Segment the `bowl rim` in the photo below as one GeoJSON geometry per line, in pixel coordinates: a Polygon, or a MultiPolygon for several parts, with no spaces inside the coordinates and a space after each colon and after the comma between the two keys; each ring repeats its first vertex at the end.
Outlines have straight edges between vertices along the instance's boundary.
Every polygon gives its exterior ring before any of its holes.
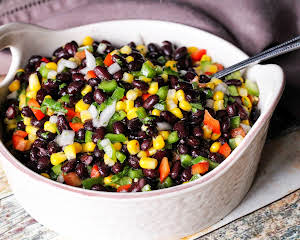
{"type": "MultiPolygon", "coordinates": [[[[169,196],[180,194],[186,191],[192,191],[195,187],[199,187],[208,184],[216,178],[221,176],[230,166],[238,160],[260,129],[264,123],[272,113],[276,106],[282,94],[284,86],[284,76],[282,71],[282,81],[277,95],[274,96],[274,100],[264,114],[260,116],[246,136],[242,144],[229,155],[219,166],[203,176],[198,180],[168,188],[146,192],[124,193],[94,191],[86,189],[70,186],[44,177],[28,168],[12,155],[8,149],[3,144],[2,140],[0,140],[0,152],[9,163],[33,180],[44,183],[51,187],[57,188],[63,191],[65,190],[68,192],[73,193],[79,196],[88,197],[95,197],[122,200],[130,199],[133,200],[153,198],[169,196]]],[[[224,42],[233,49],[247,56],[244,52],[234,45],[226,40],[204,30],[178,23],[167,21],[138,19],[134,20],[120,20],[106,21],[84,25],[65,29],[53,32],[59,32],[68,31],[80,28],[84,29],[86,27],[96,25],[115,23],[125,24],[127,22],[145,22],[153,24],[171,24],[180,28],[184,28],[189,30],[201,32],[211,38],[214,38],[219,41],[224,42]]],[[[46,28],[36,27],[43,31],[43,30],[50,31],[46,28]]],[[[33,26],[29,24],[21,24],[25,26],[33,26]]],[[[267,65],[273,65],[281,69],[278,65],[272,64],[267,65]]]]}

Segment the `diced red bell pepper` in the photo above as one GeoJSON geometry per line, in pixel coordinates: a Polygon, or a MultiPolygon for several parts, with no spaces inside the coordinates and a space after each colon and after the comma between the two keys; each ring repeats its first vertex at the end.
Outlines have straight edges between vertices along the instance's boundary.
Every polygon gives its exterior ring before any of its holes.
{"type": "Polygon", "coordinates": [[[143,94],[142,97],[143,101],[144,101],[150,96],[151,96],[148,92],[147,94],[143,94]]]}
{"type": "Polygon", "coordinates": [[[43,57],[41,60],[41,62],[49,63],[50,62],[47,58],[43,57]]]}
{"type": "Polygon", "coordinates": [[[224,144],[220,147],[220,148],[218,152],[224,156],[226,158],[230,155],[231,151],[231,150],[230,146],[226,143],[224,144]]]}
{"type": "Polygon", "coordinates": [[[214,63],[217,67],[218,71],[220,71],[224,69],[224,66],[223,65],[218,63],[214,63]]]}
{"type": "Polygon", "coordinates": [[[246,135],[246,134],[243,128],[239,127],[237,128],[235,128],[231,130],[231,136],[234,138],[240,135],[240,136],[245,137],[246,135]]]}
{"type": "Polygon", "coordinates": [[[74,116],[75,118],[76,112],[71,108],[69,108],[65,107],[65,108],[68,112],[66,114],[67,120],[70,121],[71,121],[74,116]]]}
{"type": "Polygon", "coordinates": [[[206,54],[206,49],[200,49],[196,51],[191,54],[191,57],[193,61],[200,61],[202,57],[202,56],[206,54]]]}
{"type": "Polygon", "coordinates": [[[28,134],[26,131],[18,130],[17,130],[12,134],[15,135],[25,138],[28,134]]]}
{"type": "Polygon", "coordinates": [[[77,132],[78,131],[85,126],[83,125],[85,124],[78,122],[80,123],[75,123],[69,122],[69,124],[73,131],[77,132]]]}
{"type": "Polygon", "coordinates": [[[170,166],[168,160],[168,158],[166,157],[164,157],[161,162],[160,165],[159,169],[160,175],[160,181],[163,182],[168,176],[170,172],[170,166]]]}
{"type": "Polygon", "coordinates": [[[214,133],[219,134],[221,133],[220,128],[220,122],[212,117],[208,111],[206,110],[205,109],[204,119],[203,121],[204,125],[208,126],[213,132],[214,133]]]}
{"type": "Polygon", "coordinates": [[[94,165],[92,168],[90,176],[91,176],[91,178],[101,177],[100,176],[99,169],[97,165],[94,165]]]}
{"type": "Polygon", "coordinates": [[[71,172],[65,175],[64,176],[64,180],[66,184],[73,186],[80,186],[82,184],[81,180],[78,175],[75,172],[71,172]]]}
{"type": "Polygon", "coordinates": [[[13,145],[14,149],[18,150],[19,151],[23,151],[27,150],[28,143],[27,145],[28,140],[25,140],[24,137],[17,135],[13,135],[12,138],[13,145]]]}
{"type": "Polygon", "coordinates": [[[112,59],[112,55],[109,53],[108,53],[105,58],[104,61],[103,61],[106,66],[109,66],[113,64],[114,62],[112,59]]]}
{"type": "Polygon", "coordinates": [[[87,79],[96,78],[97,77],[94,71],[92,70],[91,70],[87,72],[87,79]]]}
{"type": "Polygon", "coordinates": [[[192,173],[193,175],[198,174],[203,174],[207,172],[209,168],[209,162],[205,161],[201,162],[200,162],[196,164],[192,165],[192,173]]]}
{"type": "Polygon", "coordinates": [[[129,185],[125,185],[118,187],[117,192],[128,192],[128,191],[131,186],[131,184],[127,184],[129,185]]]}
{"type": "Polygon", "coordinates": [[[36,99],[33,98],[28,101],[28,105],[31,109],[38,121],[39,120],[40,120],[44,118],[45,116],[45,114],[40,110],[36,108],[40,108],[40,106],[38,102],[37,103],[36,99]]]}
{"type": "Polygon", "coordinates": [[[206,75],[210,75],[209,76],[213,74],[214,73],[208,72],[203,73],[206,75]]]}

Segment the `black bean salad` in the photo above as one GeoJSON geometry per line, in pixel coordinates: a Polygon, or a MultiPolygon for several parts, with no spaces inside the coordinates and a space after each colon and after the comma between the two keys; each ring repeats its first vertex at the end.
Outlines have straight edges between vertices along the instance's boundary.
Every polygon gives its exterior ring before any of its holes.
{"type": "Polygon", "coordinates": [[[243,78],[240,72],[236,72],[222,79],[210,78],[210,76],[224,67],[220,64],[212,61],[206,50],[193,47],[177,47],[169,41],[164,41],[161,46],[150,42],[147,46],[132,42],[119,48],[104,40],[99,43],[87,35],[80,46],[74,40],[56,49],[51,57],[34,55],[29,59],[25,68],[18,70],[13,81],[9,86],[9,93],[5,106],[6,141],[9,148],[16,157],[29,168],[47,178],[73,186],[98,191],[135,192],[166,188],[195,180],[218,166],[242,141],[260,114],[258,107],[259,91],[256,83],[243,78]]]}

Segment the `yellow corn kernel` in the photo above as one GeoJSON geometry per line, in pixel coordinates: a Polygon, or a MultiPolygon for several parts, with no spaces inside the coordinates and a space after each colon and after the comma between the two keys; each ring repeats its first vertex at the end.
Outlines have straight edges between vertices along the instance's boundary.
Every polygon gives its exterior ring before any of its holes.
{"type": "Polygon", "coordinates": [[[83,102],[83,99],[82,99],[76,103],[75,108],[75,112],[81,112],[85,110],[89,110],[87,109],[91,106],[90,105],[83,102]]]}
{"type": "Polygon", "coordinates": [[[91,45],[92,45],[94,41],[92,37],[88,36],[86,36],[83,40],[83,44],[84,46],[91,45]]]}
{"type": "Polygon", "coordinates": [[[215,84],[212,82],[208,82],[207,84],[206,82],[206,87],[212,89],[212,91],[215,87],[215,84]]]}
{"type": "Polygon", "coordinates": [[[176,92],[176,97],[178,100],[179,101],[184,101],[185,99],[185,94],[183,90],[181,89],[177,91],[176,92]]]}
{"type": "Polygon", "coordinates": [[[238,92],[241,97],[247,97],[248,93],[246,88],[240,87],[238,87],[238,92]]]}
{"type": "Polygon", "coordinates": [[[202,128],[203,130],[203,138],[206,139],[210,139],[212,134],[212,130],[210,128],[205,125],[204,124],[202,128]]]}
{"type": "Polygon", "coordinates": [[[151,115],[158,116],[160,116],[161,111],[157,109],[153,109],[151,115]]]}
{"type": "Polygon", "coordinates": [[[93,152],[96,146],[96,144],[92,142],[90,142],[82,144],[82,151],[85,152],[93,152]]]}
{"type": "Polygon", "coordinates": [[[119,50],[117,49],[116,49],[111,52],[109,53],[112,55],[116,55],[114,54],[118,55],[119,54],[119,50]]]}
{"type": "Polygon", "coordinates": [[[148,93],[152,95],[156,94],[158,91],[158,82],[152,82],[151,81],[150,86],[148,90],[148,93]]]}
{"type": "Polygon", "coordinates": [[[213,74],[217,72],[218,70],[217,66],[215,65],[210,65],[207,70],[207,72],[213,73],[213,74]]]}
{"type": "Polygon", "coordinates": [[[47,178],[50,179],[50,178],[49,174],[45,173],[41,173],[42,176],[47,178]]]}
{"type": "Polygon", "coordinates": [[[155,169],[157,167],[158,163],[157,159],[154,158],[144,157],[140,159],[139,163],[141,168],[146,169],[155,169]]]}
{"type": "Polygon", "coordinates": [[[12,92],[17,91],[20,87],[20,81],[18,80],[14,80],[9,86],[8,88],[10,92],[12,92]]]}
{"type": "Polygon", "coordinates": [[[112,166],[115,164],[116,160],[111,159],[107,154],[104,154],[104,163],[109,166],[111,167],[112,166]]]}
{"type": "Polygon", "coordinates": [[[132,50],[131,47],[130,47],[127,45],[123,46],[120,50],[120,52],[123,54],[127,54],[127,55],[131,54],[132,50]]]}
{"type": "Polygon", "coordinates": [[[178,118],[182,119],[183,117],[183,115],[181,111],[178,107],[176,107],[170,110],[170,112],[176,116],[178,118]]]}
{"type": "Polygon", "coordinates": [[[134,100],[132,101],[136,100],[137,96],[138,98],[138,92],[136,90],[132,89],[131,89],[129,90],[128,90],[126,94],[126,98],[129,100],[134,100]]]}
{"type": "Polygon", "coordinates": [[[143,95],[143,93],[140,89],[136,88],[133,89],[137,92],[138,96],[139,97],[143,95]]]}
{"type": "Polygon", "coordinates": [[[87,84],[86,86],[85,84],[85,86],[81,92],[81,95],[84,96],[88,93],[92,91],[92,87],[91,86],[87,84]]]}
{"type": "Polygon", "coordinates": [[[118,101],[116,104],[116,111],[120,111],[125,110],[126,105],[125,104],[123,101],[118,101]]]}
{"type": "Polygon", "coordinates": [[[147,151],[141,151],[137,154],[138,158],[148,157],[148,155],[147,151]]]}
{"type": "Polygon", "coordinates": [[[28,134],[28,140],[33,143],[37,138],[38,137],[34,134],[28,134]]]}
{"type": "Polygon", "coordinates": [[[19,73],[17,72],[25,72],[25,70],[23,69],[19,69],[15,72],[19,73]]]}
{"type": "Polygon", "coordinates": [[[212,82],[216,85],[220,84],[221,82],[222,84],[222,80],[221,80],[217,78],[212,78],[210,82],[212,82]]]}
{"type": "Polygon", "coordinates": [[[27,126],[26,125],[25,130],[28,134],[31,134],[36,135],[36,133],[39,129],[39,128],[32,126],[27,126]]]}
{"type": "Polygon", "coordinates": [[[125,112],[127,112],[134,108],[134,101],[132,100],[125,100],[125,112]]]}
{"type": "Polygon", "coordinates": [[[144,76],[140,76],[139,78],[142,82],[143,81],[147,83],[150,83],[152,80],[152,78],[149,78],[144,76]]]}
{"type": "Polygon", "coordinates": [[[47,111],[47,115],[50,116],[51,116],[55,113],[52,109],[48,108],[47,111]]]}
{"type": "Polygon", "coordinates": [[[91,120],[92,118],[92,117],[89,111],[87,110],[82,111],[80,112],[80,116],[81,120],[83,123],[87,121],[87,120],[91,120]]]}
{"type": "Polygon", "coordinates": [[[23,120],[24,125],[26,126],[30,126],[31,124],[31,118],[29,117],[24,117],[23,120]]]}
{"type": "Polygon", "coordinates": [[[51,99],[53,98],[49,95],[46,95],[45,98],[47,98],[51,99]]]}
{"type": "Polygon", "coordinates": [[[211,138],[211,140],[216,141],[221,135],[221,133],[217,134],[218,133],[212,133],[211,138]]]}
{"type": "Polygon", "coordinates": [[[82,150],[82,145],[80,143],[76,142],[73,143],[73,144],[75,148],[76,152],[76,153],[80,153],[82,150]]]}
{"type": "Polygon", "coordinates": [[[221,143],[219,142],[215,142],[211,145],[210,150],[210,152],[214,152],[214,153],[218,152],[221,146],[221,143]]]}
{"type": "Polygon", "coordinates": [[[55,153],[51,154],[50,160],[52,164],[53,165],[57,165],[65,161],[67,158],[64,152],[57,152],[59,153],[55,153]]]}
{"type": "Polygon", "coordinates": [[[10,130],[18,128],[17,127],[17,123],[16,122],[12,122],[8,124],[7,125],[7,130],[10,130]]]}
{"type": "Polygon", "coordinates": [[[160,76],[164,79],[165,82],[169,81],[168,80],[168,74],[164,73],[163,72],[160,76]]]}
{"type": "Polygon", "coordinates": [[[187,111],[191,111],[192,107],[190,103],[188,101],[184,100],[185,101],[181,101],[179,104],[179,106],[182,110],[187,111]]]}
{"type": "Polygon", "coordinates": [[[164,138],[160,135],[157,136],[157,137],[153,139],[153,147],[158,150],[162,149],[163,147],[164,149],[165,143],[164,138]]]}
{"type": "Polygon", "coordinates": [[[154,147],[151,147],[148,151],[150,156],[154,155],[157,151],[154,147]]]}
{"type": "Polygon", "coordinates": [[[189,54],[191,54],[197,51],[199,49],[197,47],[191,46],[192,47],[188,47],[187,50],[189,54]]]}
{"type": "Polygon", "coordinates": [[[221,91],[216,91],[213,96],[213,100],[217,101],[218,100],[223,100],[224,98],[224,93],[221,91]]]}
{"type": "Polygon", "coordinates": [[[123,75],[123,76],[122,80],[129,83],[132,83],[134,79],[133,75],[129,73],[125,72],[123,75]]]}
{"type": "Polygon", "coordinates": [[[29,78],[29,86],[28,84],[29,91],[36,92],[39,90],[40,90],[41,86],[39,80],[39,79],[36,73],[34,73],[30,75],[29,78]]]}
{"type": "Polygon", "coordinates": [[[169,131],[165,131],[167,130],[163,131],[160,131],[159,134],[160,135],[162,136],[164,140],[167,140],[169,135],[169,131]]]}
{"type": "Polygon", "coordinates": [[[104,180],[104,184],[107,185],[111,183],[112,183],[112,179],[111,181],[113,175],[110,175],[106,177],[102,180],[104,180]]]}
{"type": "Polygon", "coordinates": [[[21,93],[19,97],[19,109],[22,110],[22,108],[26,106],[26,97],[25,93],[21,93]]]}
{"type": "Polygon", "coordinates": [[[132,56],[127,56],[126,59],[127,63],[129,63],[135,60],[134,59],[132,56]]]}
{"type": "Polygon", "coordinates": [[[241,123],[249,126],[250,125],[249,120],[242,120],[242,122],[241,123]]]}
{"type": "Polygon", "coordinates": [[[177,67],[176,66],[177,62],[172,60],[170,60],[165,63],[165,67],[170,67],[170,69],[174,70],[172,71],[177,71],[177,67]]]}
{"type": "Polygon", "coordinates": [[[211,61],[211,57],[205,54],[204,54],[201,59],[200,61],[202,62],[205,61],[211,61]]]}
{"type": "Polygon", "coordinates": [[[57,71],[57,64],[54,62],[50,62],[46,64],[46,67],[47,69],[57,71]]]}
{"type": "Polygon", "coordinates": [[[47,131],[48,131],[52,133],[56,133],[57,129],[56,124],[54,123],[49,122],[51,121],[46,121],[44,124],[44,130],[47,131]]]}
{"type": "Polygon", "coordinates": [[[247,97],[242,97],[242,101],[243,105],[247,107],[249,109],[253,108],[252,107],[252,104],[249,98],[250,97],[245,96],[247,97]]]}
{"type": "Polygon", "coordinates": [[[238,79],[243,83],[244,83],[244,79],[241,77],[238,79]]]}
{"type": "Polygon", "coordinates": [[[26,97],[31,99],[32,98],[36,99],[37,91],[26,91],[26,97]]]}
{"type": "Polygon", "coordinates": [[[133,107],[135,108],[133,108],[127,112],[127,119],[130,120],[134,118],[138,117],[136,112],[137,110],[137,108],[133,107]]]}
{"type": "Polygon", "coordinates": [[[64,150],[65,156],[66,156],[68,160],[75,159],[76,159],[76,148],[74,144],[69,145],[65,146],[64,150]]]}
{"type": "Polygon", "coordinates": [[[136,140],[130,140],[127,144],[127,149],[130,154],[133,155],[137,154],[140,150],[139,142],[136,140]]]}
{"type": "Polygon", "coordinates": [[[122,147],[122,144],[119,142],[115,142],[113,145],[116,151],[120,151],[122,147]]]}
{"type": "Polygon", "coordinates": [[[145,55],[147,52],[147,47],[146,49],[145,45],[138,45],[137,47],[136,45],[136,49],[142,54],[145,55]]]}
{"type": "Polygon", "coordinates": [[[222,110],[224,110],[225,109],[224,104],[224,100],[216,100],[218,101],[214,101],[214,103],[213,107],[215,111],[222,110]]]}

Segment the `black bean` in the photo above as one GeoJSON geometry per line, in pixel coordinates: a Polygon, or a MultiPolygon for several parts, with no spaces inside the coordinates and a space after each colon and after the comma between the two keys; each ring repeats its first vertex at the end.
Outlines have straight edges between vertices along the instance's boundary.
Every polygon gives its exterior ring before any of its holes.
{"type": "Polygon", "coordinates": [[[57,127],[59,132],[62,133],[63,130],[67,130],[69,129],[69,125],[67,120],[64,115],[59,115],[57,118],[57,127]]]}
{"type": "Polygon", "coordinates": [[[173,114],[168,111],[162,111],[160,115],[164,120],[171,124],[173,124],[177,119],[173,114]]]}
{"type": "Polygon", "coordinates": [[[134,182],[131,186],[129,190],[129,192],[140,192],[142,189],[146,184],[146,180],[143,178],[142,178],[137,181],[139,182],[134,182]]]}
{"type": "Polygon", "coordinates": [[[21,112],[23,116],[28,117],[32,117],[33,115],[33,113],[31,109],[27,106],[23,107],[21,112]]]}
{"type": "Polygon", "coordinates": [[[208,155],[205,149],[203,148],[198,149],[200,148],[195,148],[191,150],[191,154],[193,158],[195,158],[199,156],[205,157],[209,156],[208,155]]]}
{"type": "Polygon", "coordinates": [[[158,52],[159,51],[159,47],[155,44],[153,43],[149,43],[147,47],[148,49],[148,51],[153,52],[158,52]]]}
{"type": "Polygon", "coordinates": [[[185,47],[181,47],[177,49],[176,50],[174,54],[174,60],[176,60],[176,61],[186,56],[188,52],[187,53],[187,48],[185,47]]]}
{"type": "Polygon", "coordinates": [[[70,56],[74,56],[77,51],[78,47],[78,44],[74,41],[72,41],[68,43],[64,46],[64,49],[70,56]]]}
{"type": "Polygon", "coordinates": [[[154,179],[158,177],[159,175],[158,170],[156,169],[143,169],[143,173],[145,177],[152,179],[154,179]]]}
{"type": "Polygon", "coordinates": [[[56,136],[57,135],[51,132],[46,131],[43,129],[39,129],[36,134],[37,134],[38,137],[44,139],[45,141],[49,141],[53,140],[56,136]]]}
{"type": "Polygon", "coordinates": [[[102,90],[98,89],[96,90],[95,91],[93,97],[95,102],[98,102],[96,103],[101,104],[106,100],[107,96],[102,90]]]}
{"type": "Polygon", "coordinates": [[[72,74],[72,80],[75,82],[79,81],[83,81],[84,82],[85,81],[84,76],[83,74],[79,73],[74,73],[76,74],[72,74]]]}
{"type": "Polygon", "coordinates": [[[123,72],[124,71],[120,70],[119,71],[113,74],[113,79],[118,80],[116,81],[121,81],[123,77],[123,72]]]}
{"type": "Polygon", "coordinates": [[[9,119],[14,119],[16,117],[17,113],[16,108],[12,106],[8,107],[8,108],[6,112],[6,117],[9,119]]]}
{"type": "Polygon", "coordinates": [[[236,108],[234,104],[228,104],[226,110],[229,117],[233,117],[236,116],[237,112],[236,113],[236,108]]]}
{"type": "Polygon", "coordinates": [[[83,96],[83,102],[87,104],[92,104],[93,102],[93,94],[94,93],[91,92],[87,93],[87,94],[83,96]]]}
{"type": "Polygon", "coordinates": [[[123,169],[123,167],[121,163],[117,161],[113,166],[112,165],[111,171],[116,174],[122,171],[123,169]]]}
{"type": "Polygon", "coordinates": [[[82,81],[78,81],[74,82],[71,82],[69,85],[67,90],[68,94],[73,95],[74,95],[80,92],[82,87],[84,86],[84,82],[82,81]]]}
{"type": "Polygon", "coordinates": [[[174,130],[177,131],[179,137],[182,138],[187,137],[188,135],[188,130],[185,123],[183,121],[179,121],[175,123],[173,127],[174,130]]]}
{"type": "Polygon", "coordinates": [[[85,129],[83,128],[79,129],[75,134],[75,138],[81,141],[84,141],[85,139],[85,129]]]}
{"type": "Polygon", "coordinates": [[[59,146],[56,142],[52,141],[48,143],[47,149],[49,153],[49,155],[50,155],[54,153],[56,153],[60,151],[60,147],[59,146]]]}
{"type": "Polygon", "coordinates": [[[88,80],[88,84],[92,87],[97,87],[101,81],[99,78],[92,78],[88,80]]]}
{"type": "Polygon", "coordinates": [[[238,106],[238,115],[240,116],[241,120],[247,120],[248,118],[248,113],[243,106],[239,105],[238,106]]]}
{"type": "Polygon", "coordinates": [[[228,132],[224,132],[222,135],[224,138],[229,139],[230,137],[230,133],[228,132]]]}
{"type": "Polygon", "coordinates": [[[86,122],[85,120],[84,127],[85,130],[94,131],[93,122],[92,120],[87,120],[86,122]]]}
{"type": "Polygon", "coordinates": [[[147,91],[149,88],[149,86],[146,82],[138,80],[134,80],[132,83],[133,86],[143,91],[147,91]]]}
{"type": "Polygon", "coordinates": [[[226,117],[228,116],[226,115],[228,115],[226,110],[218,110],[216,113],[217,120],[218,119],[220,120],[226,117]]]}
{"type": "Polygon", "coordinates": [[[52,79],[48,79],[48,80],[44,82],[42,87],[49,93],[53,93],[51,92],[58,90],[59,86],[58,82],[57,81],[52,79]]]}
{"type": "Polygon", "coordinates": [[[109,174],[109,167],[103,162],[99,162],[98,166],[99,172],[101,177],[107,177],[109,174]]]}
{"type": "Polygon", "coordinates": [[[116,49],[112,46],[107,46],[105,50],[105,53],[109,53],[115,50],[116,49]]]}
{"type": "Polygon", "coordinates": [[[134,106],[137,107],[137,108],[142,106],[143,105],[143,101],[142,97],[138,97],[134,102],[134,106]]]}
{"type": "Polygon", "coordinates": [[[42,139],[39,139],[39,138],[35,140],[32,146],[32,148],[41,148],[39,147],[43,148],[46,147],[47,143],[47,142],[42,139]]]}
{"type": "Polygon", "coordinates": [[[128,67],[129,71],[138,71],[142,68],[143,62],[137,59],[133,59],[135,60],[131,62],[128,64],[128,67]]]}
{"type": "Polygon", "coordinates": [[[242,105],[242,101],[240,96],[235,96],[233,97],[235,101],[234,103],[237,107],[237,105],[242,105]]]}
{"type": "Polygon", "coordinates": [[[81,163],[78,163],[75,169],[76,174],[82,179],[86,177],[87,175],[88,177],[88,172],[86,168],[85,164],[81,163]]]}
{"type": "Polygon", "coordinates": [[[187,138],[187,144],[191,146],[192,147],[196,147],[200,145],[200,141],[195,137],[193,136],[191,136],[187,138]]]}
{"type": "Polygon", "coordinates": [[[184,182],[188,181],[190,180],[192,176],[191,167],[189,167],[184,170],[183,171],[181,175],[181,181],[184,182]]]}
{"type": "Polygon", "coordinates": [[[164,86],[162,85],[166,85],[163,78],[160,76],[156,76],[158,77],[155,77],[151,80],[154,82],[158,82],[159,87],[164,86]]]}
{"type": "Polygon", "coordinates": [[[188,83],[184,82],[179,82],[178,85],[178,89],[182,89],[184,92],[187,91],[187,90],[192,88],[192,85],[188,83]]]}
{"type": "Polygon", "coordinates": [[[165,41],[164,40],[163,45],[161,48],[163,52],[166,56],[171,56],[173,53],[173,48],[172,43],[168,42],[170,41],[165,41]]]}
{"type": "Polygon", "coordinates": [[[140,149],[144,151],[150,148],[151,146],[151,142],[152,140],[148,138],[149,139],[146,139],[142,142],[140,146],[142,148],[140,149]]]}
{"type": "Polygon", "coordinates": [[[112,79],[112,77],[108,71],[105,67],[97,66],[94,70],[94,71],[98,78],[102,79],[103,80],[108,80],[112,79]]]}
{"type": "Polygon", "coordinates": [[[97,146],[96,147],[93,154],[95,155],[93,156],[99,159],[102,159],[104,156],[104,151],[99,149],[97,146]]]}
{"type": "Polygon", "coordinates": [[[30,150],[30,160],[34,162],[37,162],[38,160],[38,153],[39,149],[35,147],[31,147],[33,148],[30,150]]]}
{"type": "Polygon", "coordinates": [[[32,55],[28,61],[28,64],[32,66],[35,66],[37,62],[38,63],[42,58],[42,57],[38,55],[33,55],[33,57],[32,55]]]}
{"type": "Polygon", "coordinates": [[[210,81],[210,78],[207,76],[203,74],[202,73],[199,77],[199,82],[202,83],[206,83],[210,81]]]}
{"type": "Polygon", "coordinates": [[[146,131],[147,135],[151,137],[155,137],[159,134],[158,133],[157,127],[153,126],[149,126],[146,131]]]}
{"type": "Polygon", "coordinates": [[[222,145],[226,143],[227,143],[227,138],[226,138],[223,136],[222,136],[218,138],[218,143],[219,141],[222,145]]]}
{"type": "Polygon", "coordinates": [[[100,140],[104,139],[104,138],[106,131],[105,127],[101,127],[97,128],[95,132],[92,136],[92,140],[95,144],[96,143],[100,140]]]}
{"type": "Polygon", "coordinates": [[[178,148],[177,146],[178,152],[180,154],[187,154],[189,149],[187,148],[189,147],[184,144],[178,144],[178,148]]]}
{"type": "Polygon", "coordinates": [[[58,48],[53,52],[53,56],[54,56],[58,58],[68,58],[69,55],[68,54],[65,50],[64,48],[60,47],[58,48]]]}
{"type": "MultiPolygon", "coordinates": [[[[61,97],[68,94],[67,90],[68,88],[69,87],[65,86],[59,90],[58,95],[61,97]]],[[[44,97],[43,98],[44,100],[44,97]]]]}
{"type": "Polygon", "coordinates": [[[128,157],[128,162],[129,166],[130,166],[135,169],[141,168],[140,167],[139,163],[139,159],[138,157],[134,155],[130,155],[129,159],[128,157]]]}
{"type": "Polygon", "coordinates": [[[242,84],[241,80],[237,79],[232,79],[228,80],[225,80],[225,83],[228,85],[241,86],[242,84]]]}
{"type": "Polygon", "coordinates": [[[137,136],[138,134],[138,139],[142,139],[141,140],[148,138],[148,136],[146,132],[141,130],[140,132],[139,130],[137,136]]]}
{"type": "Polygon", "coordinates": [[[153,156],[153,158],[158,159],[156,160],[160,161],[165,157],[169,157],[167,155],[167,151],[165,150],[158,150],[153,156]]]}
{"type": "Polygon", "coordinates": [[[39,148],[38,155],[39,157],[48,156],[49,154],[48,150],[45,148],[39,147],[38,150],[39,148]]]}
{"type": "Polygon", "coordinates": [[[46,171],[50,166],[51,165],[49,157],[43,156],[44,157],[40,157],[38,160],[37,165],[37,170],[40,172],[46,171]]]}
{"type": "Polygon", "coordinates": [[[176,179],[178,177],[181,167],[181,162],[177,160],[178,161],[175,161],[170,172],[170,176],[172,179],[176,179]]]}
{"type": "Polygon", "coordinates": [[[71,82],[72,78],[71,74],[68,72],[63,72],[56,75],[56,80],[60,82],[67,83],[71,82]]]}
{"type": "Polygon", "coordinates": [[[169,75],[168,77],[168,81],[169,81],[172,87],[173,88],[177,90],[180,88],[178,88],[179,86],[178,87],[179,82],[177,77],[172,75],[169,75]]]}
{"type": "Polygon", "coordinates": [[[113,133],[117,134],[121,134],[125,133],[126,128],[124,124],[120,121],[116,121],[118,122],[114,122],[113,125],[113,133]]]}
{"type": "Polygon", "coordinates": [[[148,110],[152,109],[154,105],[158,103],[159,102],[159,98],[158,95],[152,95],[148,97],[144,102],[143,107],[148,110]]]}
{"type": "Polygon", "coordinates": [[[229,130],[230,126],[230,119],[227,117],[225,117],[221,123],[221,131],[223,132],[227,132],[229,130]]]}
{"type": "Polygon", "coordinates": [[[43,119],[39,120],[38,120],[34,117],[32,117],[31,120],[31,125],[35,127],[40,128],[44,126],[44,124],[48,119],[48,117],[44,117],[43,119]]]}
{"type": "Polygon", "coordinates": [[[142,123],[138,118],[134,118],[132,119],[127,122],[127,126],[130,132],[131,131],[136,131],[140,130],[140,129],[142,125],[142,123]]]}
{"type": "Polygon", "coordinates": [[[116,54],[112,55],[112,58],[113,62],[117,62],[119,65],[124,66],[127,64],[126,60],[121,56],[120,56],[116,54]]]}
{"type": "Polygon", "coordinates": [[[106,191],[105,187],[103,185],[99,184],[94,184],[91,188],[91,190],[98,191],[106,191]]]}
{"type": "Polygon", "coordinates": [[[65,162],[64,162],[61,168],[62,172],[66,173],[71,172],[75,169],[76,165],[76,159],[71,159],[73,160],[69,160],[65,162]]]}
{"type": "Polygon", "coordinates": [[[201,127],[199,126],[195,126],[197,127],[194,127],[193,131],[193,135],[196,137],[202,137],[203,135],[203,131],[201,127]]]}
{"type": "Polygon", "coordinates": [[[17,121],[17,129],[21,130],[25,130],[25,126],[26,127],[23,121],[19,121],[18,123],[17,121]]]}
{"type": "Polygon", "coordinates": [[[258,106],[254,106],[252,109],[251,113],[250,114],[250,119],[252,123],[256,122],[260,115],[260,110],[256,107],[258,106]]]}
{"type": "Polygon", "coordinates": [[[80,161],[86,165],[87,166],[91,164],[93,160],[93,156],[86,153],[82,154],[80,157],[80,161]]]}
{"type": "Polygon", "coordinates": [[[131,42],[127,44],[130,48],[136,48],[136,44],[132,41],[131,42]]]}
{"type": "Polygon", "coordinates": [[[197,74],[191,71],[189,71],[184,75],[186,76],[184,76],[187,81],[192,81],[197,75],[197,74]]]}
{"type": "Polygon", "coordinates": [[[223,155],[222,155],[218,153],[210,153],[208,157],[210,157],[208,158],[215,162],[220,163],[224,160],[224,159],[223,155]]]}

